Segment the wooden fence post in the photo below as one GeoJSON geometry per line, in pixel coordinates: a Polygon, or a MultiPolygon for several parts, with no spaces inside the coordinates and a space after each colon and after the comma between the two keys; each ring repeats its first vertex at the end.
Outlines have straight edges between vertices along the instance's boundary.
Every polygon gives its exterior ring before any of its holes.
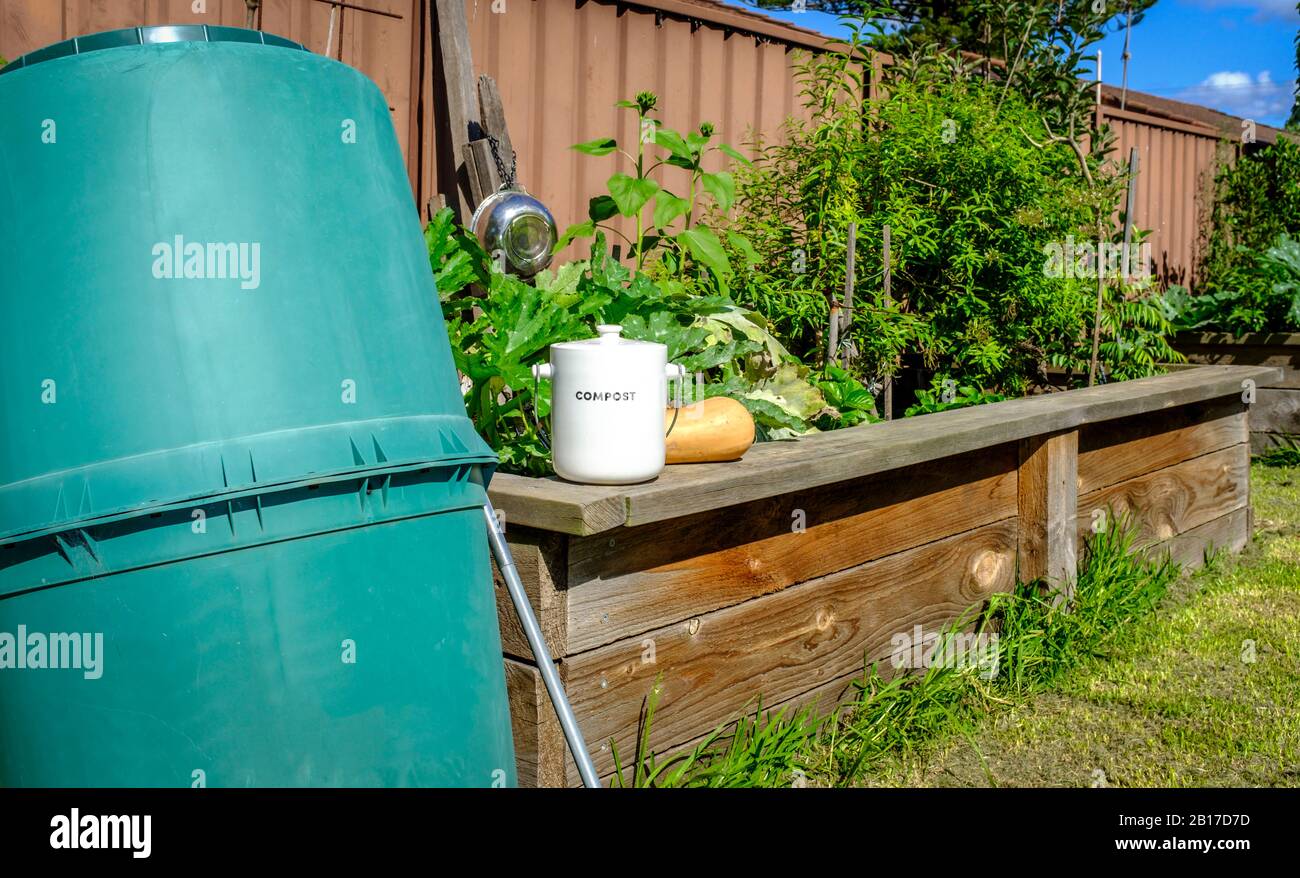
{"type": "Polygon", "coordinates": [[[1018,550],[1020,579],[1025,582],[1041,579],[1062,592],[1062,597],[1072,594],[1077,571],[1078,443],[1077,429],[1021,439],[1018,474],[1018,504],[1019,526],[1018,550]]]}
{"type": "Polygon", "coordinates": [[[470,126],[480,124],[479,103],[470,49],[467,19],[463,0],[433,0],[431,26],[434,30],[433,38],[438,47],[443,93],[434,95],[445,103],[450,129],[449,152],[456,170],[454,185],[444,187],[445,194],[456,196],[455,208],[460,222],[467,224],[476,205],[471,203],[469,172],[463,162],[470,139],[470,126]]]}

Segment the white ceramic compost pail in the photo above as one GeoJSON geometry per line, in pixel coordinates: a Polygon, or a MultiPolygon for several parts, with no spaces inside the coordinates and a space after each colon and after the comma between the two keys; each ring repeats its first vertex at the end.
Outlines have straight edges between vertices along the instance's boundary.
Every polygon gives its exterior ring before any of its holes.
{"type": "Polygon", "coordinates": [[[665,345],[623,338],[620,325],[598,325],[598,338],[558,343],[550,346],[550,363],[533,366],[534,377],[552,380],[551,440],[554,470],[562,479],[587,484],[631,484],[654,479],[665,466],[664,412],[667,405],[667,385],[670,378],[680,381],[685,372],[680,366],[668,364],[665,345]]]}

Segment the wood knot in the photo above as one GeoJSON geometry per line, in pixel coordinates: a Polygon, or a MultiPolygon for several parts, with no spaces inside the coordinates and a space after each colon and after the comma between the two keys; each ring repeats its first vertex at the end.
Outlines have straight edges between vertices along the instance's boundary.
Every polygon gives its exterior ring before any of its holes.
{"type": "Polygon", "coordinates": [[[973,580],[980,591],[990,591],[1003,577],[1010,563],[1010,557],[1007,552],[995,550],[985,550],[974,559],[972,570],[973,580]]]}

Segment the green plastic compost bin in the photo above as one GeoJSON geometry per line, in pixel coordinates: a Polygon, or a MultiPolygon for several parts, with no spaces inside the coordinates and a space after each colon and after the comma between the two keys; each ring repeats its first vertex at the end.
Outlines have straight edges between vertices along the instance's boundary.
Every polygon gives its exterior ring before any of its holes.
{"type": "Polygon", "coordinates": [[[187,26],[127,29],[63,42],[16,60],[0,72],[0,784],[12,786],[509,786],[516,782],[483,504],[494,457],[467,420],[402,159],[384,96],[359,72],[280,38],[240,29],[187,26]]]}

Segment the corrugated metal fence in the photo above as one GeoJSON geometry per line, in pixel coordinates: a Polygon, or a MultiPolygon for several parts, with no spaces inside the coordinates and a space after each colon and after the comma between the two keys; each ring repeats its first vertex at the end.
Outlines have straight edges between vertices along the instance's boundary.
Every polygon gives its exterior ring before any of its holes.
{"type": "MultiPolygon", "coordinates": [[[[476,69],[497,79],[519,161],[519,179],[553,208],[561,226],[585,217],[587,200],[602,191],[603,181],[624,159],[590,159],[568,149],[574,143],[609,134],[634,144],[633,117],[613,104],[644,89],[660,94],[663,124],[686,129],[705,119],[715,124],[722,139],[739,146],[756,133],[776,137],[784,119],[800,110],[794,71],[800,51],[821,45],[815,34],[704,0],[465,0],[476,69]]],[[[338,6],[333,54],[370,76],[387,95],[418,203],[423,210],[439,192],[447,193],[451,158],[433,99],[434,52],[428,0],[355,0],[355,5],[381,10],[397,17],[338,6]]],[[[1203,214],[1206,175],[1213,170],[1220,129],[1204,123],[1109,107],[1104,112],[1118,132],[1118,158],[1137,145],[1142,156],[1135,223],[1151,230],[1152,258],[1163,281],[1190,281],[1203,214]]],[[[241,0],[0,0],[0,55],[11,58],[63,38],[120,27],[167,23],[245,24],[248,6],[241,0]]],[[[257,25],[325,52],[332,6],[321,0],[263,0],[257,25]]]]}
{"type": "Polygon", "coordinates": [[[1116,134],[1115,158],[1126,163],[1131,148],[1138,148],[1139,166],[1134,222],[1136,228],[1149,229],[1153,270],[1162,283],[1193,284],[1202,228],[1212,191],[1212,180],[1222,137],[1219,131],[1206,125],[1187,123],[1111,108],[1103,108],[1103,113],[1116,134]]]}

